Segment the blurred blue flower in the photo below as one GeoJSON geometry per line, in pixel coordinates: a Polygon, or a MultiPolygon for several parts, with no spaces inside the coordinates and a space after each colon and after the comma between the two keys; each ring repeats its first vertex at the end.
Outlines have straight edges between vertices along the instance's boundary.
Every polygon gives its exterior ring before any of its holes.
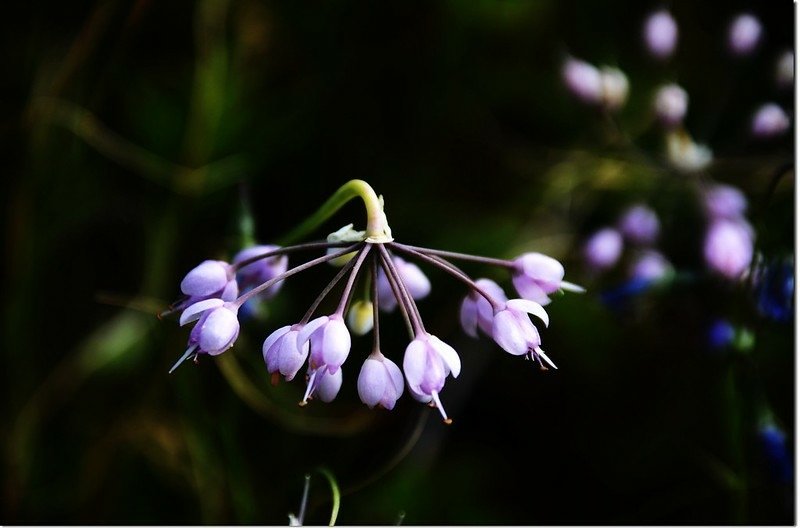
{"type": "Polygon", "coordinates": [[[782,484],[788,484],[792,482],[793,478],[793,460],[786,442],[786,434],[778,427],[771,423],[769,423],[759,429],[758,436],[764,456],[767,462],[768,471],[773,479],[782,484]]]}
{"type": "Polygon", "coordinates": [[[755,282],[756,303],[759,313],[768,318],[782,322],[787,322],[793,319],[793,301],[795,284],[792,258],[784,261],[767,265],[758,273],[755,282]]]}
{"type": "Polygon", "coordinates": [[[726,348],[733,343],[736,333],[735,329],[729,321],[724,319],[716,319],[709,328],[707,336],[709,344],[713,350],[721,350],[726,348]]]}

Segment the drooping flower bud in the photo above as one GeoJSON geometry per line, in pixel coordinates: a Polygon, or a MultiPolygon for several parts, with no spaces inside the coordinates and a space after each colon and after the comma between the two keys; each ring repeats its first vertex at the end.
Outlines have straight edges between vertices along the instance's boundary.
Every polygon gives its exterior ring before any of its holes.
{"type": "Polygon", "coordinates": [[[262,349],[264,360],[270,373],[280,372],[287,381],[291,381],[302,366],[308,356],[309,346],[308,342],[298,344],[298,337],[303,325],[296,324],[291,326],[285,326],[271,333],[264,342],[262,349]]]}
{"type": "Polygon", "coordinates": [[[686,114],[688,107],[688,95],[686,91],[676,84],[668,84],[660,87],[657,91],[654,100],[654,108],[656,115],[661,123],[666,127],[673,127],[682,122],[686,114]]]}
{"type": "Polygon", "coordinates": [[[751,131],[754,136],[758,138],[765,139],[773,138],[784,134],[789,128],[790,122],[788,117],[781,107],[774,103],[767,103],[758,108],[753,116],[751,124],[751,131]]]}
{"type": "Polygon", "coordinates": [[[672,55],[677,44],[678,36],[678,29],[676,21],[667,10],[660,10],[651,14],[645,22],[643,34],[646,46],[652,55],[659,59],[664,59],[672,55]]]}
{"type": "Polygon", "coordinates": [[[659,280],[667,277],[673,274],[674,270],[671,264],[660,252],[653,250],[646,250],[639,253],[632,263],[629,270],[629,276],[633,279],[642,280],[650,282],[659,280]]]}
{"type": "Polygon", "coordinates": [[[196,298],[202,298],[210,296],[223,291],[231,280],[233,275],[229,265],[225,261],[211,260],[206,260],[189,272],[183,279],[181,283],[181,291],[188,296],[196,298]]]}
{"type": "Polygon", "coordinates": [[[607,66],[603,66],[600,71],[600,75],[602,94],[601,98],[603,106],[610,111],[615,111],[622,107],[627,101],[629,90],[629,82],[627,76],[618,68],[607,66]]]}
{"type": "MultiPolygon", "coordinates": [[[[460,311],[460,322],[463,329],[470,337],[477,338],[479,329],[490,337],[494,312],[492,307],[488,300],[482,295],[475,291],[471,291],[463,300],[460,311]]],[[[475,281],[476,285],[499,302],[506,302],[507,298],[502,288],[493,281],[489,279],[482,278],[475,281]]]]}
{"type": "Polygon", "coordinates": [[[370,409],[377,405],[389,410],[393,409],[394,405],[403,392],[404,381],[402,373],[396,364],[379,352],[374,352],[367,358],[362,366],[358,379],[357,386],[359,397],[370,409]]]}
{"type": "Polygon", "coordinates": [[[461,367],[461,361],[454,349],[433,335],[426,333],[419,335],[410,343],[405,352],[403,363],[403,369],[410,392],[415,399],[421,402],[434,402],[446,423],[450,421],[438,396],[444,385],[446,377],[451,373],[454,379],[459,375],[461,367]]]}
{"type": "Polygon", "coordinates": [[[703,205],[708,216],[712,219],[722,218],[733,219],[740,217],[744,214],[747,208],[747,200],[743,193],[738,189],[732,186],[724,184],[716,184],[709,187],[703,191],[703,205]]]}
{"type": "MultiPolygon", "coordinates": [[[[416,264],[408,262],[397,256],[393,256],[392,261],[400,277],[413,299],[418,300],[424,298],[430,293],[431,285],[428,278],[416,264]]],[[[397,305],[397,301],[385,272],[381,266],[378,272],[378,296],[380,309],[389,312],[393,311],[397,305]]]]}
{"type": "Polygon", "coordinates": [[[373,303],[368,300],[358,300],[352,304],[348,314],[347,322],[350,329],[356,336],[363,336],[372,330],[374,325],[373,303]]]}
{"type": "Polygon", "coordinates": [[[332,373],[328,371],[322,371],[317,374],[319,379],[310,395],[317,398],[321,401],[327,403],[332,402],[338,394],[342,384],[343,378],[343,374],[341,369],[340,369],[332,373]]]}
{"type": "Polygon", "coordinates": [[[528,314],[534,315],[544,322],[546,327],[549,323],[549,319],[547,313],[541,305],[532,301],[523,299],[514,299],[508,301],[502,309],[495,312],[492,330],[492,336],[497,344],[507,352],[513,355],[520,356],[525,355],[540,362],[539,356],[554,368],[556,367],[541,348],[541,339],[538,331],[529,318],[528,314]]]}
{"type": "MultiPolygon", "coordinates": [[[[553,258],[537,252],[528,252],[514,259],[514,268],[512,274],[512,281],[519,295],[542,305],[546,305],[551,301],[548,295],[562,289],[578,292],[583,292],[582,287],[563,281],[564,269],[560,262],[553,258]]],[[[505,296],[498,301],[506,301],[505,296]]]]}
{"type": "Polygon", "coordinates": [[[584,61],[570,57],[564,63],[562,67],[562,77],[566,87],[574,96],[586,103],[593,104],[600,103],[603,96],[603,89],[600,71],[594,66],[584,61]]]}
{"type": "Polygon", "coordinates": [[[741,56],[748,55],[754,51],[759,42],[762,32],[762,28],[761,24],[757,18],[751,14],[745,13],[736,17],[731,23],[729,29],[728,42],[731,52],[741,56]]]}
{"type": "MultiPolygon", "coordinates": [[[[288,257],[284,255],[278,255],[256,261],[243,267],[238,270],[238,279],[241,289],[247,290],[272,279],[285,272],[288,264],[288,257]]],[[[262,254],[279,249],[279,246],[271,245],[258,245],[244,249],[237,253],[233,260],[234,265],[262,254]]],[[[279,281],[258,295],[263,299],[269,299],[275,296],[284,282],[279,281]]]]}
{"type": "Polygon", "coordinates": [[[587,263],[590,267],[602,270],[614,266],[621,256],[623,247],[623,240],[621,235],[617,230],[607,227],[599,230],[590,237],[585,244],[584,249],[584,257],[587,263]]]}
{"type": "Polygon", "coordinates": [[[658,237],[660,229],[660,222],[656,213],[650,208],[642,204],[637,204],[628,208],[621,216],[618,223],[619,230],[625,238],[631,242],[644,245],[654,243],[658,237]]]}
{"type": "Polygon", "coordinates": [[[310,353],[309,364],[311,369],[326,369],[331,373],[337,371],[347,358],[351,345],[351,337],[340,314],[334,314],[330,316],[322,316],[311,321],[300,331],[297,341],[298,347],[302,347],[308,342],[310,346],[310,353]]]}
{"type": "Polygon", "coordinates": [[[213,355],[218,355],[231,347],[238,336],[239,330],[239,325],[236,306],[217,298],[200,301],[190,306],[182,313],[180,320],[181,325],[197,321],[190,334],[189,346],[196,346],[197,352],[213,355]]]}
{"type": "Polygon", "coordinates": [[[750,264],[753,256],[753,231],[749,224],[742,219],[732,220],[720,219],[712,222],[706,234],[704,246],[704,256],[708,267],[729,279],[736,280],[742,276],[750,264]]]}

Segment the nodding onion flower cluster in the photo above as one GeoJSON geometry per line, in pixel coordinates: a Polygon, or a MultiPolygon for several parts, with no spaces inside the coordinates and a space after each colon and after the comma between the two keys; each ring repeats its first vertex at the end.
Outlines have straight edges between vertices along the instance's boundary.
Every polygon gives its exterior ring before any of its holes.
{"type": "Polygon", "coordinates": [[[194,323],[187,349],[169,372],[191,357],[196,361],[202,355],[219,355],[233,346],[239,334],[238,310],[253,297],[273,297],[285,279],[327,261],[343,265],[297,323],[286,325],[272,332],[263,342],[263,357],[274,384],[282,377],[289,382],[306,365],[306,387],[301,406],[314,397],[326,403],[336,398],[342,383],[342,366],[351,352],[351,331],[358,335],[373,331],[373,349],[363,362],[357,382],[358,396],[367,406],[392,409],[406,386],[413,399],[436,407],[447,424],[451,422],[439,397],[448,376],[458,377],[462,364],[457,351],[427,330],[415,301],[430,293],[430,282],[413,260],[438,268],[470,289],[461,306],[460,319],[465,333],[477,338],[479,330],[491,338],[506,352],[535,361],[543,371],[556,366],[542,349],[540,335],[529,314],[549,325],[548,315],[543,306],[551,301],[548,296],[559,290],[583,291],[582,287],[563,281],[564,268],[557,260],[539,253],[526,253],[512,261],[423,248],[393,242],[381,203],[375,215],[383,219],[360,233],[347,226],[322,241],[284,247],[262,246],[242,250],[231,263],[206,260],[186,274],[180,286],[185,297],[171,311],[181,311],[180,324],[194,323]],[[411,342],[406,346],[401,368],[381,351],[379,309],[389,313],[398,307],[407,328],[411,342]],[[508,299],[500,286],[488,279],[474,280],[447,259],[459,259],[503,267],[509,270],[520,299],[508,299]],[[345,283],[337,308],[331,313],[314,317],[321,302],[343,279],[345,283]],[[326,254],[288,269],[288,253],[326,250],[326,254]],[[356,284],[364,270],[372,298],[351,303],[356,284]]]}

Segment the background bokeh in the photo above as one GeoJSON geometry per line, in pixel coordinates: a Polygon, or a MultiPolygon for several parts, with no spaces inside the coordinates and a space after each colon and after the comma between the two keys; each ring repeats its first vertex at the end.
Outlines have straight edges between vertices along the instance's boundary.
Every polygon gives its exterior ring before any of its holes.
{"type": "MultiPolygon", "coordinates": [[[[794,271],[794,172],[793,133],[769,142],[754,142],[748,130],[751,113],[763,101],[777,101],[793,115],[793,89],[779,91],[774,82],[775,59],[795,42],[792,2],[669,2],[680,29],[679,51],[667,62],[654,61],[643,48],[640,29],[647,14],[662,4],[633,1],[477,1],[335,2],[84,0],[12,3],[5,17],[0,133],[7,148],[2,398],[2,524],[284,524],[299,505],[305,473],[312,473],[308,523],[326,524],[332,499],[319,465],[332,470],[342,491],[341,524],[428,524],[794,524],[794,331],[792,322],[770,319],[757,310],[758,285],[732,283],[707,272],[702,259],[703,218],[694,188],[697,178],[728,183],[743,189],[764,262],[787,262],[794,271]],[[280,239],[349,178],[365,178],[383,197],[396,239],[411,244],[509,258],[534,249],[563,260],[568,280],[587,286],[587,294],[558,297],[549,307],[552,325],[543,332],[544,347],[560,368],[546,373],[501,351],[491,340],[467,338],[457,325],[463,286],[427,266],[434,290],[419,306],[430,330],[461,352],[462,376],[448,381],[442,396],[455,423],[445,427],[435,412],[405,396],[393,411],[369,410],[358,401],[354,383],[370,338],[356,339],[337,401],[300,408],[301,382],[271,386],[261,358],[261,342],[273,329],[298,319],[333,273],[325,266],[288,281],[263,318],[248,320],[231,352],[166,374],[184,348],[188,331],[155,316],[179,296],[179,279],[204,258],[231,258],[248,234],[265,243],[280,239]],[[581,262],[581,241],[632,202],[647,202],[662,217],[661,249],[677,269],[677,280],[609,303],[607,294],[626,285],[622,269],[596,275],[581,262]],[[691,94],[686,130],[714,150],[715,162],[701,175],[676,174],[664,162],[662,135],[649,112],[652,90],[665,81],[677,81],[691,94]],[[566,54],[625,70],[631,85],[629,101],[615,119],[629,142],[564,90],[558,70],[566,54]],[[726,25],[742,9],[756,13],[764,27],[763,41],[752,57],[734,59],[725,48],[726,25]],[[718,317],[730,321],[740,334],[729,347],[710,348],[707,329],[718,317]]],[[[399,362],[407,341],[398,315],[383,318],[383,353],[399,362]]],[[[364,219],[361,205],[353,202],[311,238],[364,219]]],[[[466,263],[464,270],[511,285],[500,271],[466,263]]]]}

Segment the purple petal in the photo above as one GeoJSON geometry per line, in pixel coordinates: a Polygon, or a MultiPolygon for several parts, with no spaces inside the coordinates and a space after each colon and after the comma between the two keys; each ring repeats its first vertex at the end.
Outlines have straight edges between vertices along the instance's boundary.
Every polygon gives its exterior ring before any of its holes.
{"type": "Polygon", "coordinates": [[[200,332],[200,348],[205,352],[212,355],[218,354],[228,349],[238,335],[239,329],[239,323],[236,314],[223,306],[212,311],[205,320],[200,332]]]}
{"type": "Polygon", "coordinates": [[[515,299],[507,302],[507,307],[517,310],[529,313],[539,318],[544,323],[546,327],[549,326],[549,316],[543,307],[538,303],[525,299],[515,299]]]}
{"type": "Polygon", "coordinates": [[[189,272],[184,278],[181,283],[181,289],[184,294],[192,296],[208,296],[223,289],[228,281],[227,272],[228,268],[227,263],[222,261],[206,260],[189,272]]]}
{"type": "Polygon", "coordinates": [[[460,373],[461,367],[461,360],[457,353],[452,347],[441,340],[438,337],[431,335],[429,339],[429,345],[441,358],[448,371],[452,374],[453,378],[457,378],[460,373]]]}
{"type": "Polygon", "coordinates": [[[307,342],[312,334],[323,325],[327,323],[328,319],[328,316],[321,316],[317,318],[304,325],[302,329],[298,334],[297,341],[298,339],[298,346],[303,343],[307,342]]]}
{"type": "Polygon", "coordinates": [[[497,313],[494,318],[492,335],[496,343],[508,353],[516,355],[523,355],[527,353],[529,348],[526,337],[519,325],[518,321],[511,310],[502,310],[497,313]]]}
{"type": "Polygon", "coordinates": [[[342,370],[340,369],[332,373],[326,370],[321,371],[318,375],[322,377],[317,386],[315,392],[316,396],[323,402],[328,403],[335,399],[342,385],[342,370]]]}
{"type": "Polygon", "coordinates": [[[194,321],[198,320],[205,311],[222,306],[225,302],[223,300],[216,298],[212,298],[195,303],[186,308],[181,315],[179,322],[181,326],[194,321]]]}
{"type": "Polygon", "coordinates": [[[478,321],[478,310],[476,300],[473,299],[472,294],[470,294],[463,299],[460,310],[460,323],[465,333],[474,338],[478,337],[477,329],[478,321]]]}
{"type": "Polygon", "coordinates": [[[380,361],[369,357],[363,364],[358,378],[357,385],[358,394],[363,403],[371,408],[378,404],[383,397],[387,381],[386,370],[380,361]]]}
{"type": "Polygon", "coordinates": [[[323,363],[327,365],[330,372],[336,371],[346,359],[349,353],[351,345],[351,337],[343,320],[339,317],[331,317],[323,330],[321,350],[323,363]]]}

